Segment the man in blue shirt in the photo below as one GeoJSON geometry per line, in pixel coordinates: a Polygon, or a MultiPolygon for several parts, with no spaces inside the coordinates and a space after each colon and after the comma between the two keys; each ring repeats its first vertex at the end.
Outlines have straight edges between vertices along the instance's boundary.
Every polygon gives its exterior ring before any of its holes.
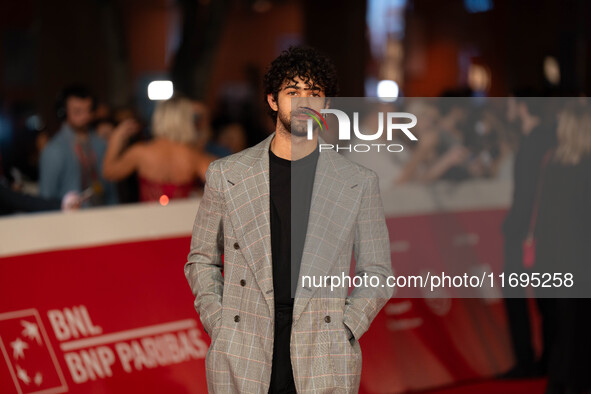
{"type": "Polygon", "coordinates": [[[64,90],[58,104],[58,115],[63,121],[61,128],[55,136],[51,139],[42,152],[40,162],[40,195],[46,198],[63,198],[66,193],[74,191],[88,198],[82,206],[96,206],[117,203],[117,192],[114,184],[106,181],[102,178],[102,162],[106,147],[105,142],[91,131],[89,126],[93,115],[94,99],[88,90],[80,86],[71,86],[64,90]]]}

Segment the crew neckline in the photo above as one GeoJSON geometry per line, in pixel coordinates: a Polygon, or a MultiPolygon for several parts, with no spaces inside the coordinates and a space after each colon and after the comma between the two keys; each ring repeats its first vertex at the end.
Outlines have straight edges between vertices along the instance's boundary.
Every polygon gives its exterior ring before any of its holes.
{"type": "Polygon", "coordinates": [[[315,150],[309,154],[302,158],[297,160],[290,160],[282,158],[278,156],[273,152],[269,146],[269,151],[270,159],[279,164],[285,166],[297,167],[309,165],[315,163],[318,157],[319,153],[319,149],[317,145],[315,150]]]}

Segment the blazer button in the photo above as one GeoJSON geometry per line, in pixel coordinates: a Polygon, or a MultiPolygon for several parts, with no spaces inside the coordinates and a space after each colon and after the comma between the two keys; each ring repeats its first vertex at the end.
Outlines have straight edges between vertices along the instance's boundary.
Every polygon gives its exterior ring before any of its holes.
{"type": "Polygon", "coordinates": [[[234,246],[234,249],[239,249],[240,247],[238,243],[236,241],[233,246],[234,246]]]}
{"type": "Polygon", "coordinates": [[[331,318],[328,314],[327,316],[325,316],[324,320],[326,323],[330,323],[331,322],[331,318]]]}
{"type": "Polygon", "coordinates": [[[241,279],[240,282],[240,284],[243,288],[246,284],[246,283],[245,279],[241,279]]]}
{"type": "Polygon", "coordinates": [[[234,321],[237,322],[241,321],[240,320],[240,316],[239,315],[235,315],[234,317],[234,321]]]}

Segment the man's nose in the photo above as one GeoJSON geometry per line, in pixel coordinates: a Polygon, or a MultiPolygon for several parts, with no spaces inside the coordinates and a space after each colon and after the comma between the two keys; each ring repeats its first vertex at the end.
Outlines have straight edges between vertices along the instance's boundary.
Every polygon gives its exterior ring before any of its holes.
{"type": "Polygon", "coordinates": [[[301,95],[297,102],[297,107],[308,107],[310,104],[310,96],[307,95],[307,93],[305,93],[301,95]]]}
{"type": "Polygon", "coordinates": [[[313,93],[307,93],[303,95],[302,96],[302,97],[298,99],[296,107],[306,107],[311,108],[317,110],[321,109],[323,106],[320,98],[316,97],[313,96],[313,93]]]}

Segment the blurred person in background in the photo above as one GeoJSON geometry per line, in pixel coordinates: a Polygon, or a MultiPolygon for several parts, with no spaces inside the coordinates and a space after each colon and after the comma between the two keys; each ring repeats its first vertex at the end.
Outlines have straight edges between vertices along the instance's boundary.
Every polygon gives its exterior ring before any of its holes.
{"type": "Polygon", "coordinates": [[[479,106],[472,97],[464,97],[469,92],[459,91],[457,92],[448,92],[436,102],[410,101],[408,110],[412,113],[419,112],[422,125],[414,128],[422,135],[398,182],[402,184],[410,180],[426,183],[442,180],[459,181],[476,178],[496,178],[507,152],[501,150],[501,138],[503,125],[488,106],[479,106]]]}
{"type": "MultiPolygon", "coordinates": [[[[78,193],[74,192],[66,193],[63,199],[53,198],[46,198],[28,195],[17,190],[18,186],[10,182],[4,174],[2,159],[2,154],[0,154],[0,216],[21,212],[31,212],[48,211],[61,209],[66,210],[76,209],[80,207],[81,202],[78,193]]],[[[0,134],[3,132],[0,129],[0,134]]]]}
{"type": "MultiPolygon", "coordinates": [[[[512,179],[512,175],[514,156],[516,151],[515,132],[507,127],[507,122],[504,121],[505,117],[501,100],[493,100],[495,102],[483,109],[483,113],[480,120],[484,133],[479,136],[484,137],[478,145],[481,149],[480,155],[482,163],[482,172],[484,176],[501,180],[508,180],[512,179]]],[[[476,128],[480,127],[477,122],[476,128]]]]}
{"type": "Polygon", "coordinates": [[[112,118],[115,124],[117,125],[128,119],[138,119],[138,116],[136,112],[133,108],[125,106],[117,108],[114,109],[112,114],[112,118]]]}
{"type": "Polygon", "coordinates": [[[161,201],[161,197],[166,196],[167,199],[186,198],[197,188],[196,180],[204,181],[208,164],[217,157],[203,151],[198,145],[198,135],[195,123],[193,102],[184,98],[177,97],[158,103],[152,118],[152,130],[154,139],[148,142],[137,143],[123,151],[129,139],[140,130],[138,123],[131,118],[125,120],[113,131],[103,163],[103,176],[112,181],[118,181],[137,171],[139,179],[140,201],[161,201]]]}
{"type": "Polygon", "coordinates": [[[2,160],[2,156],[7,157],[9,153],[12,146],[13,134],[13,127],[11,122],[5,111],[4,106],[4,102],[0,96],[0,178],[4,174],[8,172],[8,164],[6,159],[2,160]]]}
{"type": "Polygon", "coordinates": [[[13,189],[32,188],[31,192],[38,193],[36,183],[38,178],[39,156],[41,150],[36,144],[36,139],[42,134],[43,124],[38,115],[29,103],[21,101],[15,101],[4,107],[0,101],[0,155],[3,167],[1,171],[10,182],[13,189]],[[35,180],[35,186],[32,185],[35,180]]]}
{"type": "MultiPolygon", "coordinates": [[[[139,119],[137,114],[131,107],[121,107],[117,108],[112,111],[104,105],[102,114],[97,111],[94,123],[95,132],[108,143],[117,126],[127,119],[134,119],[140,123],[140,129],[144,131],[146,128],[139,119]]],[[[123,204],[128,203],[135,203],[139,201],[139,183],[136,171],[125,178],[117,181],[116,185],[119,202],[123,204]]],[[[147,138],[143,132],[138,132],[128,140],[123,148],[123,150],[136,143],[147,138]]]]}
{"type": "Polygon", "coordinates": [[[466,102],[466,108],[470,109],[467,118],[462,127],[462,134],[461,141],[464,152],[463,159],[454,164],[448,171],[442,174],[442,179],[459,180],[481,178],[491,178],[497,175],[501,161],[501,144],[500,140],[502,133],[503,126],[498,118],[496,117],[488,106],[473,106],[466,102]]]}
{"type": "Polygon", "coordinates": [[[10,214],[22,212],[35,212],[57,210],[62,210],[66,211],[78,209],[82,201],[79,194],[75,192],[68,192],[62,199],[52,198],[46,198],[30,195],[16,191],[0,181],[0,216],[10,214]]]}
{"type": "Polygon", "coordinates": [[[241,151],[247,148],[247,138],[245,129],[240,123],[236,122],[232,122],[224,126],[219,132],[217,139],[219,145],[227,149],[231,153],[236,153],[241,151]]]}
{"type": "Polygon", "coordinates": [[[478,113],[478,117],[474,122],[470,124],[472,133],[466,136],[465,144],[471,152],[471,159],[469,162],[469,172],[472,177],[489,178],[496,178],[500,171],[500,167],[503,159],[504,159],[501,142],[503,135],[502,131],[503,125],[498,117],[489,108],[485,107],[478,113]]]}
{"type": "Polygon", "coordinates": [[[115,128],[115,123],[112,119],[108,118],[101,118],[93,121],[93,127],[96,131],[96,134],[101,138],[107,142],[110,138],[115,128]]]}
{"type": "Polygon", "coordinates": [[[88,89],[82,86],[73,85],[66,88],[61,92],[57,105],[57,115],[62,121],[61,127],[57,133],[47,144],[41,154],[39,169],[40,195],[45,198],[61,199],[70,191],[80,192],[84,199],[83,206],[96,206],[108,204],[114,204],[118,202],[115,186],[104,179],[101,175],[102,170],[101,165],[106,148],[105,142],[89,127],[93,119],[94,98],[88,89]]]}
{"type": "MultiPolygon", "coordinates": [[[[532,90],[525,89],[516,91],[514,96],[507,99],[507,120],[515,127],[519,129],[521,134],[514,164],[513,177],[514,185],[512,203],[503,223],[502,230],[504,237],[504,252],[505,256],[504,271],[508,275],[531,271],[523,264],[523,242],[527,239],[544,155],[556,145],[556,126],[555,119],[547,119],[544,115],[553,111],[545,112],[544,101],[539,98],[540,94],[532,90]]],[[[542,317],[543,351],[541,359],[537,361],[532,344],[532,333],[528,300],[523,287],[505,288],[505,303],[511,340],[516,362],[513,368],[499,377],[509,379],[535,377],[545,373],[548,344],[552,335],[552,328],[548,317],[551,306],[547,299],[537,298],[537,305],[542,317]]]]}
{"type": "Polygon", "coordinates": [[[214,133],[214,139],[218,145],[228,152],[230,154],[240,152],[248,147],[248,142],[246,130],[244,126],[239,121],[235,120],[228,116],[221,116],[214,120],[212,126],[214,133]]]}
{"type": "MultiPolygon", "coordinates": [[[[591,109],[585,102],[572,102],[560,113],[557,130],[558,146],[552,152],[546,168],[542,175],[538,214],[535,231],[536,241],[536,271],[554,273],[572,273],[575,286],[589,288],[591,253],[591,109]]],[[[548,300],[552,305],[550,318],[553,334],[547,353],[548,363],[548,378],[547,393],[591,393],[591,298],[557,298],[548,300]]]]}
{"type": "Polygon", "coordinates": [[[461,90],[457,92],[446,92],[443,97],[439,100],[442,116],[437,124],[438,128],[437,142],[435,149],[437,158],[434,162],[425,172],[421,179],[425,182],[432,182],[440,179],[454,181],[459,181],[476,178],[489,178],[496,175],[500,157],[499,136],[500,123],[495,118],[486,106],[478,106],[471,96],[471,92],[461,90]]]}
{"type": "MultiPolygon", "coordinates": [[[[417,149],[417,156],[414,160],[422,159],[421,171],[415,174],[415,180],[428,183],[441,179],[461,180],[468,177],[468,171],[462,164],[466,162],[469,157],[469,151],[463,144],[467,117],[470,110],[470,102],[466,99],[464,91],[444,91],[444,96],[436,101],[430,99],[429,106],[436,108],[437,116],[429,118],[429,130],[423,139],[419,138],[419,145],[417,149]]],[[[413,107],[417,104],[411,102],[410,106],[413,107]]]]}
{"type": "Polygon", "coordinates": [[[209,108],[203,103],[199,101],[193,101],[194,115],[194,122],[198,136],[195,144],[196,148],[218,157],[224,157],[230,155],[232,152],[226,147],[219,144],[215,135],[212,124],[211,124],[209,108]]]}
{"type": "MultiPolygon", "coordinates": [[[[429,169],[423,178],[424,181],[430,182],[442,178],[454,180],[461,180],[467,178],[468,174],[466,168],[461,165],[469,156],[469,151],[464,144],[468,116],[472,108],[471,102],[464,96],[460,96],[461,92],[449,91],[444,93],[443,97],[439,99],[438,104],[441,113],[441,117],[437,124],[438,128],[438,139],[436,147],[437,160],[429,169]]],[[[464,93],[469,97],[471,92],[464,93]]]]}
{"type": "Polygon", "coordinates": [[[112,118],[111,109],[104,103],[99,104],[94,112],[92,127],[95,131],[97,135],[107,142],[109,139],[116,125],[116,121],[112,118]]]}
{"type": "Polygon", "coordinates": [[[400,175],[397,179],[396,184],[401,185],[410,182],[417,181],[423,178],[427,168],[433,164],[437,158],[437,154],[436,149],[439,138],[438,122],[440,118],[440,113],[437,107],[433,102],[428,100],[412,99],[407,106],[406,111],[411,113],[421,120],[413,129],[418,140],[415,144],[410,144],[411,153],[410,158],[402,170],[400,175]]]}
{"type": "MultiPolygon", "coordinates": [[[[376,172],[378,176],[380,190],[383,191],[393,189],[402,172],[403,168],[410,158],[409,150],[405,149],[392,153],[387,151],[386,148],[381,148],[379,152],[374,153],[366,152],[361,152],[344,150],[342,154],[346,157],[376,172]]],[[[360,114],[361,122],[360,129],[367,133],[374,132],[379,129],[380,115],[390,112],[396,112],[397,108],[392,103],[384,102],[371,102],[371,100],[360,114]]],[[[392,140],[388,140],[387,133],[383,132],[374,142],[386,145],[394,144],[398,144],[405,148],[408,140],[402,140],[400,133],[393,133],[392,140]]],[[[352,144],[360,143],[362,144],[366,142],[353,136],[352,144]]],[[[392,151],[399,148],[393,147],[392,151]]]]}

